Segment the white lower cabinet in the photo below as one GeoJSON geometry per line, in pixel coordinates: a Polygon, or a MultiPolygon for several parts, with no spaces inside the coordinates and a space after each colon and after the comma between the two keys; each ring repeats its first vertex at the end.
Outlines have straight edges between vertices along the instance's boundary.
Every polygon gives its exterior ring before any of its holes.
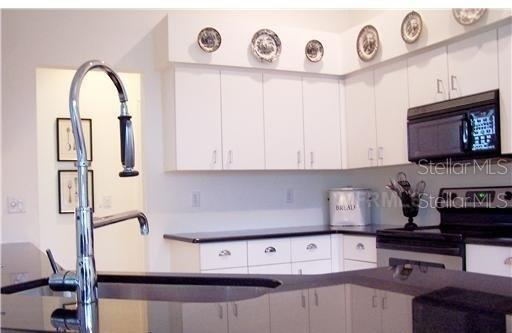
{"type": "Polygon", "coordinates": [[[346,300],[345,285],[340,286],[324,287],[309,290],[309,333],[346,333],[346,300]]]}
{"type": "Polygon", "coordinates": [[[512,248],[501,246],[494,246],[470,244],[466,246],[466,271],[471,272],[508,277],[512,277],[512,248]]]}
{"type": "Polygon", "coordinates": [[[236,267],[232,268],[215,269],[207,270],[201,270],[201,273],[220,274],[247,274],[248,272],[248,268],[246,267],[236,267]]]}
{"type": "Polygon", "coordinates": [[[394,333],[398,332],[405,333],[412,332],[412,296],[390,292],[355,285],[351,285],[346,287],[349,296],[347,300],[348,332],[353,333],[394,333]]]}
{"type": "Polygon", "coordinates": [[[308,333],[309,329],[308,302],[308,290],[300,290],[298,291],[294,291],[272,294],[269,295],[270,303],[270,329],[272,333],[308,333]]]}
{"type": "Polygon", "coordinates": [[[296,262],[292,263],[292,274],[304,275],[313,274],[324,274],[332,272],[331,265],[331,259],[321,260],[302,262],[296,262]]]}
{"type": "Polygon", "coordinates": [[[228,332],[227,307],[227,303],[186,303],[182,305],[182,332],[185,333],[214,332],[228,332]]]}
{"type": "Polygon", "coordinates": [[[258,297],[258,298],[228,303],[228,321],[229,333],[270,333],[270,324],[269,301],[268,295],[258,297]]]}
{"type": "Polygon", "coordinates": [[[249,266],[248,270],[249,274],[292,274],[292,264],[290,263],[286,263],[284,264],[263,265],[261,266],[249,266]]]}
{"type": "Polygon", "coordinates": [[[375,268],[378,267],[376,263],[361,261],[346,259],[344,261],[344,271],[348,271],[359,270],[375,268]]]}

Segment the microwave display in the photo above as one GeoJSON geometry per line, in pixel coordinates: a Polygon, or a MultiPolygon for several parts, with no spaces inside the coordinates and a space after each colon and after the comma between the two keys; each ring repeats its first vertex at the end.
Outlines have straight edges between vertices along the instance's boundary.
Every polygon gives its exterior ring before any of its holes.
{"type": "Polygon", "coordinates": [[[491,150],[495,149],[497,144],[495,108],[491,108],[481,111],[474,111],[469,113],[470,117],[472,146],[471,147],[472,151],[478,151],[491,150]]]}

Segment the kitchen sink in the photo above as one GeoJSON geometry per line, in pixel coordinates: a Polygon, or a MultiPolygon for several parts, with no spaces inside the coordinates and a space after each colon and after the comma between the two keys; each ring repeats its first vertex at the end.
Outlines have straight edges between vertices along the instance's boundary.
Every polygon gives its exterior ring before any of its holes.
{"type": "MultiPolygon", "coordinates": [[[[98,292],[99,298],[145,300],[179,302],[216,302],[237,301],[261,296],[278,287],[282,284],[279,280],[264,278],[189,276],[147,276],[125,275],[99,275],[98,292]]],[[[19,290],[14,294],[32,296],[51,296],[71,298],[75,298],[75,292],[60,292],[52,291],[46,284],[38,287],[31,286],[23,290],[19,290]]]]}

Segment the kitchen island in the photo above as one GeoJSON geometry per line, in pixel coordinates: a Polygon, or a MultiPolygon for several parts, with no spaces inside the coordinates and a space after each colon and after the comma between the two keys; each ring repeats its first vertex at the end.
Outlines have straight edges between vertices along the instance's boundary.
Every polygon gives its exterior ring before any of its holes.
{"type": "MultiPolygon", "coordinates": [[[[425,267],[401,266],[310,276],[272,275],[159,274],[151,273],[99,273],[99,302],[88,309],[96,314],[92,318],[101,332],[331,332],[475,332],[482,331],[509,332],[512,309],[512,279],[425,267]]],[[[1,324],[3,332],[20,330],[29,331],[54,331],[67,328],[70,332],[77,328],[79,315],[84,309],[76,306],[73,294],[51,292],[46,285],[51,268],[44,254],[32,244],[2,244],[2,283],[1,324]]]]}

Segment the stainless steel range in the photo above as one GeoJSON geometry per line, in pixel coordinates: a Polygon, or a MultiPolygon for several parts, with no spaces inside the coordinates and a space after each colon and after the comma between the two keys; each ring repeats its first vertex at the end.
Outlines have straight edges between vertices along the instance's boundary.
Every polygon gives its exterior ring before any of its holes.
{"type": "Polygon", "coordinates": [[[465,248],[466,240],[472,237],[481,238],[512,237],[512,184],[511,186],[493,187],[441,188],[436,204],[440,215],[440,225],[430,227],[420,227],[414,230],[407,230],[402,228],[382,230],[377,232],[377,256],[378,266],[385,266],[410,263],[421,266],[433,266],[456,270],[465,270],[465,248]]]}

